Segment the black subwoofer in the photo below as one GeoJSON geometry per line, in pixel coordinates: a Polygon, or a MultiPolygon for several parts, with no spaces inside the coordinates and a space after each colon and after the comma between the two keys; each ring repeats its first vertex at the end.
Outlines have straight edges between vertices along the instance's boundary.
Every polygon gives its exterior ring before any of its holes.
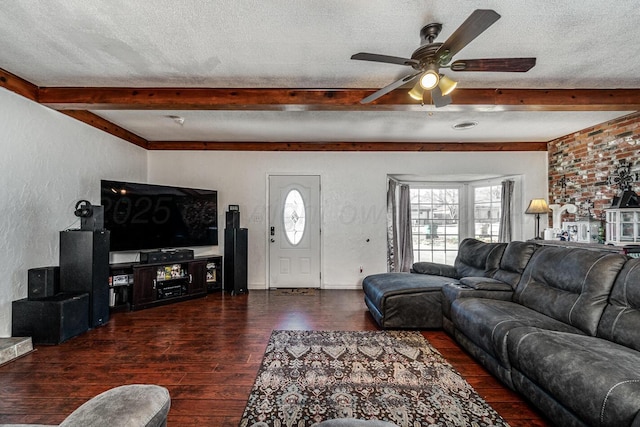
{"type": "Polygon", "coordinates": [[[92,231],[86,230],[68,230],[60,232],[60,288],[61,292],[89,293],[89,311],[88,316],[90,328],[107,323],[109,319],[109,288],[108,284],[109,270],[109,230],[92,231]]]}
{"type": "Polygon", "coordinates": [[[60,293],[56,295],[36,300],[23,299],[12,302],[12,337],[31,337],[34,344],[58,344],[82,333],[87,331],[89,327],[88,321],[89,317],[89,294],[85,293],[80,294],[60,293]]]}

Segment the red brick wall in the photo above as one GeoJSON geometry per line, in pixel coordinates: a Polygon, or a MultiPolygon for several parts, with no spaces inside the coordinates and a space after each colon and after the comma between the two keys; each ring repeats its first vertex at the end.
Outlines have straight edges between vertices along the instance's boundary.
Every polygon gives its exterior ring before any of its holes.
{"type": "MultiPolygon", "coordinates": [[[[572,203],[579,207],[576,216],[583,217],[588,215],[587,204],[589,200],[594,204],[591,210],[592,216],[603,220],[603,209],[609,207],[614,196],[619,195],[619,187],[608,183],[608,178],[614,175],[619,162],[624,159],[630,163],[632,172],[640,172],[640,113],[635,113],[619,119],[613,120],[552,141],[548,143],[549,169],[549,203],[567,204],[572,203]],[[566,184],[564,191],[561,184],[563,177],[566,184]]],[[[565,213],[562,218],[565,222],[574,220],[574,215],[565,213]]],[[[640,182],[633,182],[633,189],[636,193],[640,194],[640,182]]]]}

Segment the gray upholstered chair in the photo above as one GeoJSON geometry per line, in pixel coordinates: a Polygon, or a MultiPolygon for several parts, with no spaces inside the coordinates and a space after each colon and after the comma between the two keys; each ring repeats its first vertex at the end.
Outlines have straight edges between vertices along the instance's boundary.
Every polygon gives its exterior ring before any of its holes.
{"type": "MultiPolygon", "coordinates": [[[[155,385],[136,384],[116,387],[106,391],[98,395],[86,402],[69,415],[58,427],[165,427],[171,402],[168,390],[163,387],[155,385]]],[[[0,427],[41,427],[46,425],[38,424],[5,424],[0,427]]]]}

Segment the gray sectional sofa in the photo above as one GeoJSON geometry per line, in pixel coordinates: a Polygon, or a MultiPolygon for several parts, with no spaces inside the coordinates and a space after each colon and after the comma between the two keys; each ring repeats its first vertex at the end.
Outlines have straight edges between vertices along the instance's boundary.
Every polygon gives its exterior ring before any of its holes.
{"type": "Polygon", "coordinates": [[[640,426],[640,259],[631,259],[619,253],[589,248],[540,245],[532,241],[490,244],[468,239],[461,243],[455,267],[429,263],[417,263],[412,273],[387,273],[367,277],[363,282],[366,303],[378,323],[385,328],[443,328],[478,361],[509,387],[523,395],[559,426],[640,426]],[[417,276],[425,283],[422,293],[429,295],[430,304],[423,306],[422,315],[414,302],[423,300],[417,276]],[[440,325],[432,319],[439,306],[441,313],[440,325]],[[405,316],[402,304],[406,301],[409,307],[405,316]],[[460,265],[474,265],[474,271],[460,265]],[[401,284],[401,277],[407,278],[406,285],[401,284]],[[496,263],[495,255],[498,251],[500,256],[496,263]]]}

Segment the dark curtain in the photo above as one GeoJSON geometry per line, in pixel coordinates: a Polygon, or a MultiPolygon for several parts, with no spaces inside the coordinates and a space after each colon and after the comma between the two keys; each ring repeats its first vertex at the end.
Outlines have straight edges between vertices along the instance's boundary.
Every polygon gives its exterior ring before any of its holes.
{"type": "Polygon", "coordinates": [[[506,180],[502,181],[501,202],[501,213],[499,233],[498,242],[510,242],[512,239],[512,203],[514,188],[514,180],[506,180]]]}
{"type": "Polygon", "coordinates": [[[389,178],[387,196],[387,253],[388,271],[393,272],[408,272],[413,264],[412,232],[411,223],[410,189],[408,185],[400,183],[389,178]]]}

